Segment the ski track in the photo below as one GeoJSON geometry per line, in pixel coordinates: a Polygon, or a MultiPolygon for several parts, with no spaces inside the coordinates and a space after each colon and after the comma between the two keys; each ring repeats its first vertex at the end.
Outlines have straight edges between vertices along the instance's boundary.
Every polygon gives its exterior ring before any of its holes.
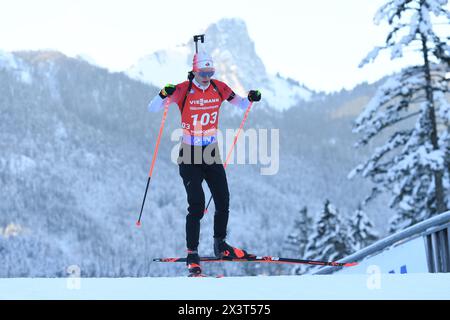
{"type": "Polygon", "coordinates": [[[376,276],[363,274],[351,275],[260,276],[254,277],[196,278],[181,277],[127,278],[6,278],[0,279],[0,299],[65,299],[72,300],[83,299],[160,300],[241,300],[250,299],[273,300],[305,300],[312,299],[317,300],[350,299],[354,300],[365,299],[450,299],[450,274],[380,274],[376,276]]]}

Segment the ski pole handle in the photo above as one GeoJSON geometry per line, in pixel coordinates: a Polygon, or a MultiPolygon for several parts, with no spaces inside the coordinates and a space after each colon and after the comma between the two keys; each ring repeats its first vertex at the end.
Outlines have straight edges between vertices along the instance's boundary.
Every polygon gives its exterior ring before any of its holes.
{"type": "Polygon", "coordinates": [[[194,35],[194,40],[196,49],[196,53],[198,53],[198,42],[200,39],[201,43],[204,43],[204,39],[205,35],[203,34],[201,35],[194,35]]]}

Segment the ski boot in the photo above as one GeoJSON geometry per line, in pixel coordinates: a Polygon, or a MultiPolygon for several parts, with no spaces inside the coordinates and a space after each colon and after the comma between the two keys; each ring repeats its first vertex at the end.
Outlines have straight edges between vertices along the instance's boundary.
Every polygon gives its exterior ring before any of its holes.
{"type": "Polygon", "coordinates": [[[246,251],[241,249],[237,248],[231,246],[225,242],[225,239],[214,238],[214,253],[217,258],[222,258],[224,257],[236,259],[248,257],[249,255],[246,251]]]}
{"type": "Polygon", "coordinates": [[[188,250],[188,256],[187,254],[186,264],[190,275],[200,275],[202,272],[200,265],[200,258],[197,251],[192,250],[188,250]]]}

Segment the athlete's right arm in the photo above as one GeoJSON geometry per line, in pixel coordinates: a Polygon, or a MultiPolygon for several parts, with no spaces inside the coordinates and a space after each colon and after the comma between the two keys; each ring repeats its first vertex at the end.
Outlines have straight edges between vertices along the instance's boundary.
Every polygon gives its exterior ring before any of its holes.
{"type": "Polygon", "coordinates": [[[148,111],[151,112],[157,112],[163,109],[164,108],[165,100],[166,99],[162,99],[159,95],[156,95],[148,105],[148,111]]]}
{"type": "Polygon", "coordinates": [[[170,103],[165,99],[169,98],[170,99],[176,89],[176,86],[171,84],[167,84],[159,93],[158,95],[154,97],[152,101],[148,104],[148,110],[151,112],[157,112],[163,109],[166,102],[170,103]]]}

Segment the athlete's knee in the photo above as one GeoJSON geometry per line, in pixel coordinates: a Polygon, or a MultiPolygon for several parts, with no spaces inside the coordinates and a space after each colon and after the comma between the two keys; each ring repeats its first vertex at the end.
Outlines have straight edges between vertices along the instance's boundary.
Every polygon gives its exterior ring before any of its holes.
{"type": "Polygon", "coordinates": [[[229,210],[229,205],[230,199],[229,195],[228,190],[226,190],[219,196],[214,199],[216,210],[216,211],[229,213],[228,212],[229,210]]]}
{"type": "Polygon", "coordinates": [[[215,207],[215,214],[218,215],[228,215],[229,213],[229,204],[228,202],[224,202],[222,203],[217,203],[215,207]]]}
{"type": "Polygon", "coordinates": [[[192,218],[193,219],[200,220],[202,219],[204,215],[205,205],[203,204],[197,204],[189,206],[188,211],[188,217],[192,218]]]}

